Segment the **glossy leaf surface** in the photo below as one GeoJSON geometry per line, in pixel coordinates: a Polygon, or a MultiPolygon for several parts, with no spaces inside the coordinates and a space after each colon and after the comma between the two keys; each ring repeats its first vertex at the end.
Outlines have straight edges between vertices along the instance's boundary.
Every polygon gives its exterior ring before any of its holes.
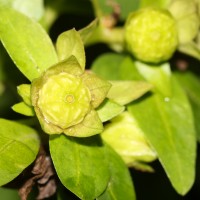
{"type": "Polygon", "coordinates": [[[51,41],[49,37],[42,27],[37,23],[32,20],[26,16],[12,9],[0,8],[0,39],[4,46],[7,51],[14,62],[19,69],[30,81],[39,76],[46,69],[57,62],[57,56],[55,50],[51,41]]]}

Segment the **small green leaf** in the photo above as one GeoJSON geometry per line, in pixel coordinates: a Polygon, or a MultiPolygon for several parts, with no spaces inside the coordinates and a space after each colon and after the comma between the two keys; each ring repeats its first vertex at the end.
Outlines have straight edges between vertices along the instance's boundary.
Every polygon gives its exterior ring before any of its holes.
{"type": "Polygon", "coordinates": [[[49,67],[57,62],[57,56],[53,45],[49,37],[43,28],[37,23],[32,20],[26,16],[12,9],[4,8],[0,8],[0,37],[1,41],[11,57],[14,62],[21,72],[31,81],[35,78],[39,77],[41,73],[49,67]]]}
{"type": "Polygon", "coordinates": [[[1,156],[0,163],[0,186],[1,186],[9,182],[19,175],[24,169],[34,161],[39,150],[39,145],[40,143],[39,138],[37,132],[33,129],[27,126],[11,121],[3,119],[0,119],[0,158],[1,156]]]}
{"type": "Polygon", "coordinates": [[[4,6],[15,9],[16,10],[24,14],[33,19],[38,21],[42,16],[44,12],[44,7],[43,0],[36,0],[32,1],[22,0],[0,0],[0,6],[4,6]]]}
{"type": "Polygon", "coordinates": [[[113,149],[108,146],[106,146],[106,152],[108,157],[109,163],[109,168],[111,175],[108,185],[106,189],[96,200],[136,200],[136,195],[134,189],[133,183],[127,167],[126,166],[119,156],[113,149]]]}
{"type": "Polygon", "coordinates": [[[97,111],[98,114],[101,121],[104,122],[105,122],[111,119],[124,111],[125,107],[121,105],[120,105],[113,101],[108,99],[105,99],[103,103],[98,107],[96,111],[97,111]]]}
{"type": "Polygon", "coordinates": [[[111,84],[107,81],[101,78],[100,78],[93,73],[88,71],[86,71],[82,76],[83,81],[84,83],[88,88],[90,90],[92,102],[91,103],[94,108],[96,108],[102,103],[106,96],[108,92],[111,87],[111,84]]]}
{"type": "Polygon", "coordinates": [[[31,89],[31,85],[29,84],[22,84],[18,86],[17,85],[17,89],[18,93],[22,98],[25,103],[30,106],[32,105],[31,102],[31,95],[30,91],[31,89]]]}
{"type": "Polygon", "coordinates": [[[72,126],[65,130],[64,131],[65,134],[70,136],[81,137],[87,137],[101,133],[103,130],[103,125],[96,111],[95,110],[92,110],[85,116],[84,120],[80,123],[76,125],[72,126]]]}
{"type": "Polygon", "coordinates": [[[22,102],[21,102],[19,103],[18,103],[12,106],[12,108],[15,112],[28,116],[34,116],[35,114],[34,110],[32,106],[28,106],[26,103],[22,102]]]}
{"type": "Polygon", "coordinates": [[[93,35],[95,30],[97,29],[98,25],[98,20],[96,19],[94,20],[90,23],[90,24],[83,28],[84,29],[79,30],[79,33],[84,44],[90,45],[88,44],[91,44],[87,42],[90,41],[92,43],[90,40],[92,36],[93,35]]]}
{"type": "Polygon", "coordinates": [[[63,185],[81,199],[85,200],[94,199],[100,195],[105,190],[109,180],[110,172],[108,166],[108,160],[106,154],[106,150],[98,136],[95,136],[87,138],[80,138],[68,137],[64,135],[54,136],[56,135],[50,135],[50,151],[56,171],[63,185]]]}
{"type": "Polygon", "coordinates": [[[123,105],[127,104],[136,99],[140,97],[151,89],[152,89],[152,85],[146,82],[138,81],[110,81],[110,82],[112,85],[107,95],[108,98],[115,101],[117,103],[121,105],[123,105]]]}
{"type": "Polygon", "coordinates": [[[183,195],[187,193],[193,184],[195,177],[196,144],[196,138],[193,118],[191,108],[187,98],[183,90],[178,83],[174,77],[170,80],[172,81],[171,88],[172,92],[170,98],[163,97],[160,93],[155,93],[137,101],[133,103],[128,108],[129,111],[136,120],[141,128],[145,134],[148,140],[151,144],[157,153],[158,157],[168,176],[173,186],[178,193],[183,195]]]}
{"type": "Polygon", "coordinates": [[[92,71],[93,71],[101,77],[107,80],[118,80],[119,74],[119,67],[124,58],[124,56],[120,54],[110,53],[106,53],[101,56],[100,56],[96,59],[92,65],[92,71]]]}
{"type": "Polygon", "coordinates": [[[165,96],[170,96],[171,94],[171,72],[170,68],[169,63],[165,63],[161,65],[158,66],[150,65],[137,61],[136,60],[135,65],[137,69],[140,73],[149,83],[153,84],[154,88],[156,89],[165,96]]]}
{"type": "Polygon", "coordinates": [[[59,60],[61,61],[66,59],[73,55],[74,56],[75,56],[79,63],[82,69],[84,70],[85,66],[85,53],[83,43],[80,36],[79,31],[78,33],[75,29],[71,29],[71,30],[64,32],[61,34],[59,36],[56,43],[56,47],[59,60]]]}

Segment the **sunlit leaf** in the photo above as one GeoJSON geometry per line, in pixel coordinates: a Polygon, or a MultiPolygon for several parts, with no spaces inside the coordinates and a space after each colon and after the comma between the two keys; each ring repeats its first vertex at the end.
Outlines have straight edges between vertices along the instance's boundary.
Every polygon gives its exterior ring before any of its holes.
{"type": "Polygon", "coordinates": [[[12,9],[4,8],[0,8],[0,39],[3,44],[5,48],[16,65],[19,69],[30,81],[39,76],[45,70],[49,67],[57,62],[57,56],[53,45],[49,37],[42,27],[37,23],[32,20],[26,16],[12,9]]]}
{"type": "Polygon", "coordinates": [[[43,0],[36,0],[32,1],[22,0],[0,0],[0,6],[4,6],[7,7],[12,8],[28,16],[29,17],[34,19],[37,20],[41,19],[42,16],[44,12],[44,7],[43,0]]]}

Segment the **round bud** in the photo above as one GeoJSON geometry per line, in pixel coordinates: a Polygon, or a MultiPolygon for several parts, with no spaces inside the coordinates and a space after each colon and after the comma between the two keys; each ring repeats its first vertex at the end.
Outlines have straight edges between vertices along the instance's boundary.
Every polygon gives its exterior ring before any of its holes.
{"type": "Polygon", "coordinates": [[[169,59],[175,51],[178,44],[178,33],[175,20],[167,10],[163,10],[154,8],[147,8],[130,14],[125,25],[125,39],[127,46],[128,50],[138,59],[145,62],[156,63],[162,62],[169,59]]]}
{"type": "Polygon", "coordinates": [[[85,86],[80,78],[64,72],[59,74],[51,76],[42,87],[39,91],[38,103],[37,105],[46,121],[60,127],[60,128],[65,129],[69,127],[77,124],[81,122],[87,113],[90,107],[90,103],[91,99],[89,89],[85,86]]]}

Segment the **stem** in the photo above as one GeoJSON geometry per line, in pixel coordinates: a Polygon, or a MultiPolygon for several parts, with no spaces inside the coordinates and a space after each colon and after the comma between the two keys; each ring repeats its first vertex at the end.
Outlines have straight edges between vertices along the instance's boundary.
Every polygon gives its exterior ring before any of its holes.
{"type": "Polygon", "coordinates": [[[104,27],[100,24],[97,28],[88,39],[85,44],[87,46],[92,45],[98,43],[105,43],[109,45],[114,48],[114,50],[118,51],[122,51],[124,48],[124,31],[123,27],[112,28],[108,28],[104,27]]]}
{"type": "Polygon", "coordinates": [[[93,6],[93,8],[96,18],[99,18],[99,20],[102,16],[102,12],[100,8],[98,0],[91,0],[91,2],[93,6]]]}

